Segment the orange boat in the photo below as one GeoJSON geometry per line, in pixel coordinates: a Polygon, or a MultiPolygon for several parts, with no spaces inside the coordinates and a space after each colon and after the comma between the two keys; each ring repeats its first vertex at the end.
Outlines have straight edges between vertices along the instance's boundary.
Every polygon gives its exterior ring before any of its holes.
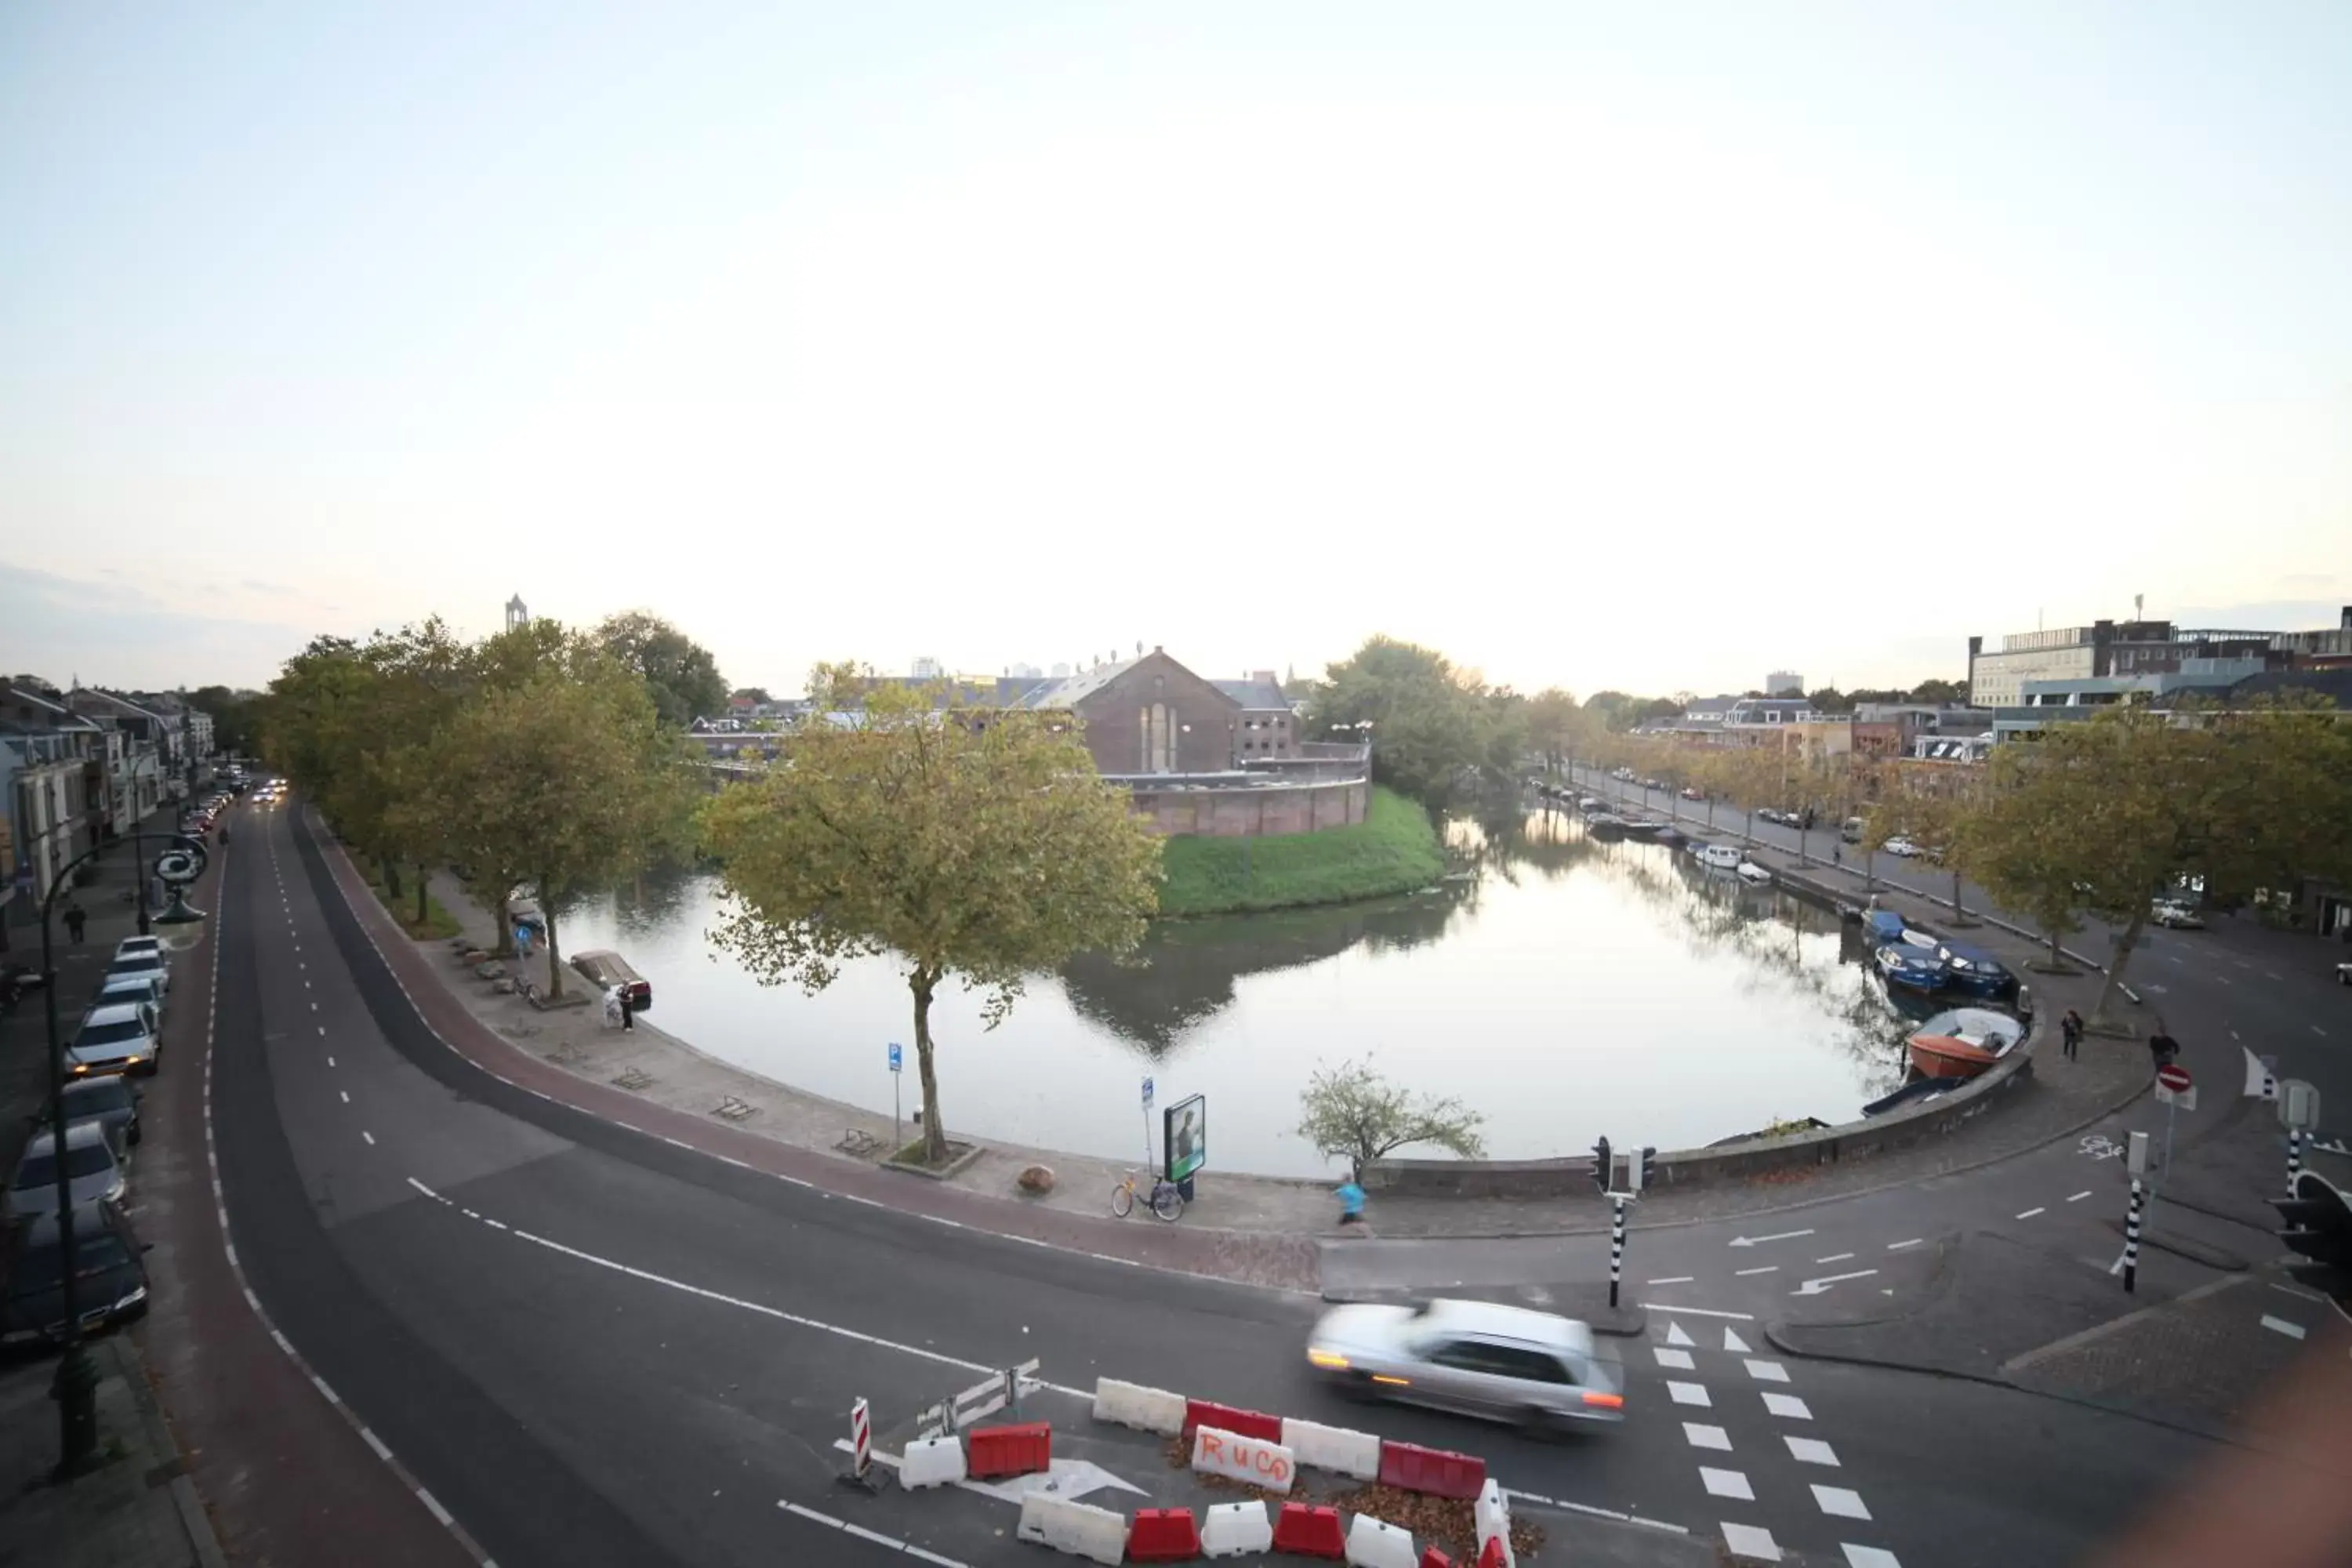
{"type": "Polygon", "coordinates": [[[1907,1045],[1912,1067],[1923,1076],[1935,1079],[1969,1079],[1979,1074],[1995,1062],[2011,1042],[1995,1035],[1989,1042],[1959,1036],[1922,1034],[1912,1036],[1907,1045]]]}

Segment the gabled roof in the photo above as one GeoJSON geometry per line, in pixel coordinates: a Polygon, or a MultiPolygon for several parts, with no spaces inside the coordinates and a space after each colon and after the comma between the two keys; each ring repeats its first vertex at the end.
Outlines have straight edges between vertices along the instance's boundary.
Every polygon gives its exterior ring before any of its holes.
{"type": "Polygon", "coordinates": [[[1291,705],[1289,700],[1284,695],[1278,683],[1254,679],[1214,679],[1209,683],[1249,710],[1287,710],[1291,705]]]}
{"type": "Polygon", "coordinates": [[[1019,706],[1034,709],[1067,709],[1087,697],[1109,686],[1139,661],[1129,659],[1103,665],[1061,679],[1045,682],[1024,695],[1019,706]]]}

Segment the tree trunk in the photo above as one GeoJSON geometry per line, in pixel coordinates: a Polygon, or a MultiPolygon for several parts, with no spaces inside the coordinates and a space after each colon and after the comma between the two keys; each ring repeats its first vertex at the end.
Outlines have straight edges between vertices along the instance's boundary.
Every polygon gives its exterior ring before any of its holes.
{"type": "Polygon", "coordinates": [[[416,922],[421,929],[428,920],[428,892],[429,870],[425,863],[418,863],[416,868],[417,882],[417,896],[416,922]]]}
{"type": "Polygon", "coordinates": [[[2062,963],[2061,938],[2056,926],[2053,924],[2048,937],[2051,966],[2054,970],[2060,967],[2062,963]]]}
{"type": "Polygon", "coordinates": [[[543,877],[540,881],[541,911],[544,921],[545,953],[550,973],[549,998],[553,1001],[562,995],[562,970],[557,945],[556,917],[544,889],[550,885],[543,877]]]}
{"type": "Polygon", "coordinates": [[[933,1042],[928,1021],[937,977],[919,968],[908,978],[913,1000],[913,1018],[924,1124],[923,1163],[943,1166],[948,1155],[947,1141],[939,1104],[934,1067],[933,1042]]]}
{"type": "Polygon", "coordinates": [[[1801,816],[1798,829],[1800,837],[1799,856],[1801,867],[1808,863],[1809,858],[1807,852],[1807,830],[1802,825],[1801,816]]]}
{"type": "Polygon", "coordinates": [[[387,899],[396,904],[403,892],[398,863],[396,858],[387,855],[380,858],[380,861],[387,899]]]}
{"type": "Polygon", "coordinates": [[[505,882],[496,900],[494,942],[491,950],[493,956],[500,958],[511,958],[515,952],[512,935],[512,919],[510,906],[507,894],[512,885],[511,880],[505,882]]]}
{"type": "Polygon", "coordinates": [[[1951,904],[1956,919],[1966,916],[1962,903],[1961,884],[1961,873],[1956,868],[1951,871],[1951,904]]]}
{"type": "Polygon", "coordinates": [[[2106,1026],[2109,1005],[2120,988],[2126,967],[2147,925],[2147,914],[2144,907],[2137,911],[2126,930],[2110,963],[2106,978],[2088,1022],[2090,1027],[2097,1028],[2106,1026]]]}

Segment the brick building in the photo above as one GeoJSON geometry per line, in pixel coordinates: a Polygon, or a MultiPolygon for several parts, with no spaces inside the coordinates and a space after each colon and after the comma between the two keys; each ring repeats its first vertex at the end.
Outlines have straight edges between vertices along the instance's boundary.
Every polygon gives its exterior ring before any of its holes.
{"type": "Polygon", "coordinates": [[[1108,777],[1232,772],[1245,739],[1255,742],[1257,731],[1244,732],[1245,701],[1198,676],[1158,648],[1133,659],[1103,664],[1057,681],[1049,681],[1023,695],[1020,706],[1044,711],[1066,710],[1083,722],[1085,741],[1099,772],[1108,777]]]}

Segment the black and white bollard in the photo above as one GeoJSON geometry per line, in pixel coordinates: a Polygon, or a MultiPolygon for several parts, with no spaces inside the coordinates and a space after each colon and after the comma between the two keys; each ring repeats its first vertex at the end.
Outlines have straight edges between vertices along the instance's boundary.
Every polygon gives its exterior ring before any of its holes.
{"type": "Polygon", "coordinates": [[[2123,1265],[2123,1278],[2126,1293],[2136,1293],[2136,1277],[2138,1254],[2143,1203],[2143,1188],[2141,1179],[2136,1175],[2131,1178],[2129,1205],[2126,1220],[2123,1265]]]}
{"type": "Polygon", "coordinates": [[[1625,1202],[1622,1196],[1612,1194],[1612,1216],[1610,1280],[1610,1306],[1613,1309],[1619,1305],[1622,1258],[1625,1245],[1625,1202]]]}
{"type": "Polygon", "coordinates": [[[2300,1129],[2291,1129],[2290,1132],[2287,1168],[2287,1191],[2290,1197],[2296,1195],[2297,1181],[2301,1167],[2301,1152],[2303,1134],[2300,1129]]]}

